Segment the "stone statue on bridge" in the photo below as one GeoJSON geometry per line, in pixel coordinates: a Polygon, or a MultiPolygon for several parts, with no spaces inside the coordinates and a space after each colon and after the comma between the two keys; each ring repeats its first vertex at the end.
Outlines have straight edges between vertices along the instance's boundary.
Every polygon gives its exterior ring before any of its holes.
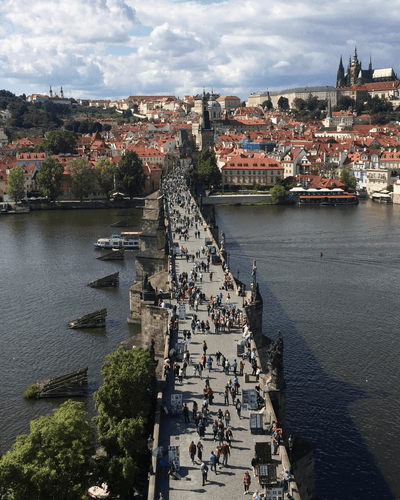
{"type": "Polygon", "coordinates": [[[272,342],[270,346],[266,352],[268,357],[267,362],[269,372],[272,378],[271,381],[273,386],[274,386],[278,389],[282,389],[284,385],[283,360],[283,338],[279,330],[276,342],[272,342]]]}
{"type": "Polygon", "coordinates": [[[221,235],[221,251],[225,251],[225,245],[226,243],[225,238],[225,234],[222,230],[221,235]]]}

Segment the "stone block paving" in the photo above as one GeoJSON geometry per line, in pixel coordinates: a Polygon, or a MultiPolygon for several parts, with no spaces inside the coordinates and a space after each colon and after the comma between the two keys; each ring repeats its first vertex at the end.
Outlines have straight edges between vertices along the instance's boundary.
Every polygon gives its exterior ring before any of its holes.
{"type": "MultiPolygon", "coordinates": [[[[242,330],[236,326],[229,331],[215,334],[213,325],[208,316],[207,307],[210,297],[223,293],[222,303],[226,305],[227,292],[221,289],[224,273],[221,265],[210,265],[210,271],[214,274],[211,282],[208,273],[204,273],[202,284],[196,283],[206,295],[206,301],[198,307],[197,315],[200,320],[210,320],[211,329],[209,334],[195,333],[188,346],[191,362],[181,385],[170,371],[167,387],[162,397],[168,409],[171,405],[171,394],[181,394],[183,403],[189,405],[190,423],[185,423],[183,415],[174,416],[170,414],[163,416],[160,434],[160,444],[163,448],[166,460],[168,446],[179,446],[180,456],[180,468],[178,472],[182,479],[178,481],[168,477],[166,469],[160,467],[156,485],[156,499],[161,491],[166,500],[195,499],[200,492],[218,500],[237,498],[244,495],[243,478],[246,469],[250,472],[252,482],[248,492],[252,495],[257,488],[262,494],[263,490],[253,476],[251,465],[256,442],[272,441],[268,434],[257,435],[250,432],[250,412],[242,408],[240,419],[229,396],[229,406],[224,406],[224,388],[230,377],[235,378],[231,369],[228,377],[216,363],[215,354],[218,349],[229,361],[231,366],[235,358],[239,364],[240,359],[237,355],[237,341],[242,338],[242,330]],[[196,400],[200,412],[202,406],[205,375],[209,376],[211,387],[214,393],[214,402],[209,407],[205,437],[201,440],[203,445],[203,460],[208,466],[208,482],[202,487],[201,464],[196,455],[196,463],[192,464],[188,449],[191,441],[197,444],[200,439],[195,428],[192,412],[192,403],[196,400]],[[218,444],[213,439],[212,424],[220,408],[224,412],[227,407],[231,415],[230,427],[233,433],[233,440],[227,467],[217,468],[217,473],[210,470],[209,456],[218,444]],[[211,371],[206,368],[201,379],[193,374],[192,364],[199,362],[203,354],[202,346],[204,339],[208,345],[207,358],[210,354],[214,358],[211,371]]],[[[189,228],[189,239],[185,241],[174,240],[188,249],[189,254],[195,254],[205,243],[206,233],[200,223],[200,239],[194,236],[195,226],[189,228]]],[[[179,330],[175,335],[174,342],[183,342],[182,330],[190,330],[191,316],[194,311],[190,310],[186,298],[186,320],[179,320],[179,330]]],[[[192,259],[188,263],[186,258],[177,257],[175,261],[176,276],[183,272],[189,273],[193,268],[192,259]]],[[[239,377],[240,386],[239,393],[241,399],[242,388],[253,389],[256,383],[255,377],[250,375],[248,384],[244,382],[244,377],[239,377]]],[[[237,308],[242,309],[243,299],[230,290],[230,305],[235,304],[237,308]]],[[[251,374],[252,370],[250,362],[246,358],[244,373],[251,374]]],[[[282,473],[278,455],[274,456],[278,465],[277,476],[282,473]]],[[[207,259],[203,256],[198,261],[207,259]]],[[[172,306],[177,302],[172,299],[172,306]]]]}

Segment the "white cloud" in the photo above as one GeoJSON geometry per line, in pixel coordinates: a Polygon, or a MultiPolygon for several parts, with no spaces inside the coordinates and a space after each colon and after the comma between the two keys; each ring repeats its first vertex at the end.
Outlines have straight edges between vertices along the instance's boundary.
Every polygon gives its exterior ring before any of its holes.
{"type": "Polygon", "coordinates": [[[222,93],[240,93],[242,98],[253,91],[313,83],[334,85],[340,54],[346,62],[357,44],[359,56],[366,67],[371,52],[374,67],[393,66],[396,72],[400,67],[398,25],[400,0],[375,2],[371,0],[339,0],[335,3],[322,0],[317,4],[312,0],[287,0],[270,6],[259,0],[233,0],[210,3],[206,1],[148,0],[139,3],[135,0],[55,0],[22,0],[18,2],[8,0],[0,4],[0,14],[5,21],[0,27],[0,67],[4,78],[11,82],[26,83],[39,92],[45,92],[49,85],[62,85],[69,95],[113,98],[134,93],[165,93],[174,94],[193,93],[206,85],[222,93]]]}
{"type": "Polygon", "coordinates": [[[273,66],[274,69],[290,66],[290,63],[288,61],[284,61],[282,60],[280,61],[274,65],[273,66]]]}

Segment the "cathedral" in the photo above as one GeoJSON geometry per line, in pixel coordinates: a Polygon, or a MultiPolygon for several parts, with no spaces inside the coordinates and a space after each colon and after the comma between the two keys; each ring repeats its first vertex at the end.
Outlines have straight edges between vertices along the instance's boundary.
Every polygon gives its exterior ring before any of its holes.
{"type": "Polygon", "coordinates": [[[355,48],[353,59],[349,58],[349,62],[346,74],[345,72],[341,56],[340,60],[339,67],[337,74],[336,88],[343,88],[350,87],[354,85],[362,85],[368,83],[382,82],[389,81],[394,81],[398,79],[392,68],[373,69],[371,57],[370,58],[368,69],[363,70],[361,61],[358,60],[357,52],[357,48],[355,48]]]}

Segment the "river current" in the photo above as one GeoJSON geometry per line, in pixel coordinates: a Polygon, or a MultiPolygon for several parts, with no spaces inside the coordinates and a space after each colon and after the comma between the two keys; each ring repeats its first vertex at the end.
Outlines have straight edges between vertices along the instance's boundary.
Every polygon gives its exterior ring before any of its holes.
{"type": "MultiPolygon", "coordinates": [[[[400,206],[385,206],[366,201],[355,207],[242,206],[217,208],[217,224],[225,232],[231,270],[245,282],[250,283],[253,258],[257,264],[257,278],[264,301],[264,333],[275,340],[278,329],[283,333],[288,425],[294,433],[312,442],[316,452],[316,487],[319,500],[376,499],[400,499],[400,480],[398,473],[400,422],[398,381],[400,346],[398,334],[400,283],[400,206]]],[[[129,252],[123,262],[103,262],[96,259],[99,254],[93,247],[94,240],[116,231],[108,226],[120,219],[112,209],[64,212],[40,212],[0,218],[0,278],[2,294],[0,325],[0,429],[2,452],[10,448],[18,434],[29,432],[29,421],[49,412],[60,404],[59,400],[25,401],[22,396],[25,389],[34,382],[89,366],[89,394],[101,384],[100,369],[106,355],[136,330],[125,321],[129,313],[128,291],[135,277],[134,252],[129,252]],[[67,325],[70,320],[107,306],[107,326],[105,330],[70,330],[67,325]],[[86,283],[119,270],[121,286],[113,291],[88,288],[86,283]]],[[[89,417],[94,416],[94,405],[91,397],[86,400],[89,417]]]]}
{"type": "Polygon", "coordinates": [[[283,334],[285,379],[287,383],[287,421],[292,431],[313,444],[316,452],[316,488],[319,499],[400,499],[399,456],[400,415],[399,364],[400,352],[399,329],[400,263],[400,206],[380,205],[368,200],[355,207],[324,207],[264,206],[220,207],[217,212],[220,229],[225,231],[231,271],[236,275],[251,276],[252,260],[256,260],[258,281],[264,301],[264,333],[275,340],[278,329],[283,334]]]}

